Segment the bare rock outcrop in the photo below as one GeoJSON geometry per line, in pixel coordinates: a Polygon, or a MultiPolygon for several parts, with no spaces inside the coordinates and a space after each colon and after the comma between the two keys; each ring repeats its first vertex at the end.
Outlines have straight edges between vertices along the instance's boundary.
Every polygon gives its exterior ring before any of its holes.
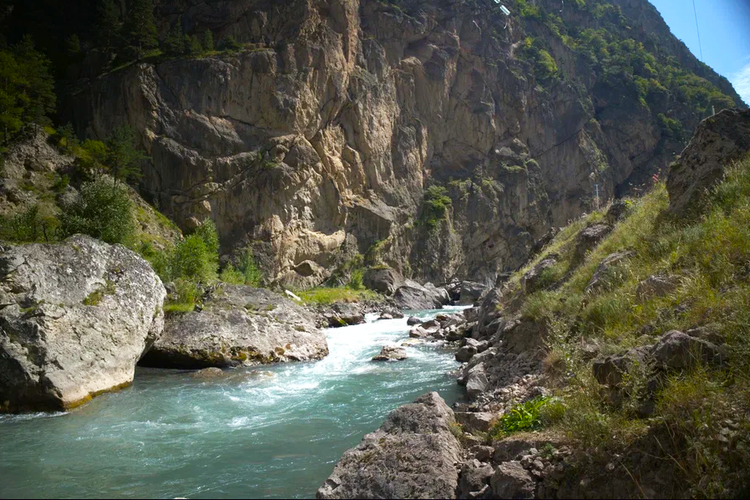
{"type": "Polygon", "coordinates": [[[734,161],[741,159],[750,152],[750,110],[738,110],[725,110],[701,122],[689,144],[682,153],[679,160],[670,166],[667,185],[670,201],[670,212],[677,214],[686,214],[693,210],[698,210],[707,190],[711,188],[723,179],[727,167],[734,161]]]}
{"type": "Polygon", "coordinates": [[[0,247],[0,409],[10,411],[64,410],[80,405],[100,393],[126,386],[132,382],[136,363],[162,332],[163,322],[162,304],[166,293],[161,281],[145,260],[123,246],[107,244],[86,236],[76,235],[58,244],[34,244],[0,247]]]}
{"type": "Polygon", "coordinates": [[[459,475],[457,464],[461,455],[461,445],[450,429],[455,423],[453,412],[436,392],[432,392],[394,410],[376,432],[366,435],[360,444],[344,454],[331,475],[317,493],[318,499],[359,498],[455,498],[459,475]]]}
{"type": "Polygon", "coordinates": [[[235,285],[223,284],[204,298],[203,310],[180,314],[174,314],[167,317],[163,334],[143,358],[141,365],[164,368],[191,368],[224,367],[250,363],[264,363],[320,359],[329,353],[324,333],[316,327],[314,314],[277,293],[264,289],[235,285]]]}

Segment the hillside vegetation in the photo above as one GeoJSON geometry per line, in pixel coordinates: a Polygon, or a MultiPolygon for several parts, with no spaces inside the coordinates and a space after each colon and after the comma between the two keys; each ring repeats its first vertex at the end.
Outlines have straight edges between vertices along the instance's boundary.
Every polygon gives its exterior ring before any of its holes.
{"type": "Polygon", "coordinates": [[[710,192],[708,207],[700,217],[690,220],[677,219],[667,212],[669,201],[664,184],[659,182],[641,199],[624,203],[627,214],[604,240],[584,257],[575,253],[581,230],[606,220],[605,212],[595,212],[568,226],[525,268],[517,272],[506,287],[502,308],[519,311],[524,318],[545,325],[548,331],[547,354],[543,364],[548,385],[555,388],[555,404],[537,405],[536,411],[549,429],[562,431],[590,453],[592,468],[604,466],[623,453],[628,455],[619,463],[631,468],[633,481],[655,467],[667,483],[660,495],[688,493],[696,497],[736,496],[748,491],[750,476],[746,466],[750,453],[750,221],[750,157],[728,169],[725,180],[710,192]],[[687,332],[692,340],[661,357],[650,347],[672,331],[687,332]],[[549,263],[534,282],[537,290],[527,294],[524,274],[545,261],[549,263]]]}

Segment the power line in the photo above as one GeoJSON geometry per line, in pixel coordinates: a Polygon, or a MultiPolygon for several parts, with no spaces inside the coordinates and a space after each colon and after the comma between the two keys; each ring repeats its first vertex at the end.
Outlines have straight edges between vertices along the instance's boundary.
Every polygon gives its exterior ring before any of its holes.
{"type": "Polygon", "coordinates": [[[696,7],[695,0],[693,0],[694,14],[695,16],[696,28],[698,36],[699,45],[701,60],[703,63],[703,59],[702,46],[700,34],[696,7]]]}

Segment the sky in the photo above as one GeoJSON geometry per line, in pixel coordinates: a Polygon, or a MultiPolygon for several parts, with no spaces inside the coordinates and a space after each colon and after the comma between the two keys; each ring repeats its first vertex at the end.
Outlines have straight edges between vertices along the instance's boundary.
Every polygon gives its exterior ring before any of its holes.
{"type": "Polygon", "coordinates": [[[729,80],[746,103],[750,105],[750,0],[694,0],[697,13],[698,27],[700,31],[700,45],[696,24],[696,17],[694,13],[692,0],[649,0],[657,8],[675,36],[684,42],[696,57],[701,58],[701,45],[703,54],[703,61],[729,80]]]}

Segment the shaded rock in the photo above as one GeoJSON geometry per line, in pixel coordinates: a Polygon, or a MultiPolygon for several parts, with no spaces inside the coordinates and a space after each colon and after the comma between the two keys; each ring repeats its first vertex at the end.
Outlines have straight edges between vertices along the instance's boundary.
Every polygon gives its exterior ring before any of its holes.
{"type": "Polygon", "coordinates": [[[670,201],[669,211],[678,215],[684,215],[701,209],[707,191],[723,179],[726,168],[734,161],[743,158],[750,149],[750,110],[726,109],[700,123],[688,145],[681,154],[678,161],[670,165],[667,181],[667,189],[670,201]]]}
{"type": "Polygon", "coordinates": [[[58,244],[28,244],[20,246],[3,246],[0,255],[0,410],[13,411],[63,410],[74,407],[103,392],[120,388],[132,382],[137,361],[163,331],[162,305],[166,292],[160,280],[145,260],[121,245],[110,245],[86,236],[76,235],[58,244]]]}
{"type": "Polygon", "coordinates": [[[411,326],[416,325],[423,323],[423,321],[416,317],[412,316],[410,316],[407,320],[407,325],[411,326]]]}
{"type": "Polygon", "coordinates": [[[582,261],[586,254],[597,246],[613,229],[611,225],[599,223],[587,227],[580,231],[576,239],[576,246],[574,256],[574,260],[578,262],[582,261]]]}
{"type": "Polygon", "coordinates": [[[540,355],[547,335],[547,325],[543,320],[535,321],[528,318],[524,318],[514,321],[509,321],[498,337],[502,341],[503,351],[514,354],[529,353],[536,355],[540,355]]]}
{"type": "Polygon", "coordinates": [[[224,372],[220,368],[214,367],[208,367],[210,368],[205,368],[193,373],[192,376],[193,378],[202,379],[211,379],[220,378],[224,376],[224,372]]]}
{"type": "Polygon", "coordinates": [[[490,429],[491,423],[495,417],[495,414],[484,412],[456,412],[455,415],[456,421],[463,425],[465,430],[470,431],[486,432],[490,429]]]}
{"type": "Polygon", "coordinates": [[[538,290],[546,287],[552,284],[547,282],[544,278],[546,269],[552,268],[557,262],[557,258],[553,255],[543,260],[522,276],[522,284],[526,294],[530,294],[538,290]]]}
{"type": "Polygon", "coordinates": [[[649,353],[656,366],[668,370],[682,370],[694,366],[697,362],[702,361],[712,364],[720,364],[725,360],[722,350],[713,343],[690,336],[680,331],[673,330],[663,335],[651,349],[649,353]]]}
{"type": "Polygon", "coordinates": [[[479,498],[476,494],[483,490],[490,483],[490,478],[493,474],[493,469],[491,465],[483,463],[478,460],[474,459],[465,464],[460,471],[458,488],[456,494],[457,499],[479,498]]]}
{"type": "Polygon", "coordinates": [[[489,382],[485,370],[484,364],[482,363],[476,365],[469,370],[466,376],[466,388],[468,399],[475,399],[487,389],[489,382]]]}
{"type": "Polygon", "coordinates": [[[475,459],[479,460],[481,462],[487,462],[492,460],[495,450],[492,446],[484,446],[480,445],[472,447],[470,451],[474,454],[475,459]]]}
{"type": "Polygon", "coordinates": [[[472,305],[478,302],[479,299],[488,288],[486,285],[478,282],[466,281],[461,283],[458,303],[465,305],[472,305]]]}
{"type": "Polygon", "coordinates": [[[642,301],[652,297],[659,297],[667,295],[675,291],[677,287],[677,281],[673,278],[653,275],[638,284],[636,291],[637,298],[642,301]]]}
{"type": "Polygon", "coordinates": [[[543,250],[545,246],[549,244],[560,231],[560,228],[556,227],[551,227],[540,239],[535,242],[531,249],[530,257],[534,256],[543,250]]]}
{"type": "Polygon", "coordinates": [[[426,330],[420,326],[418,326],[409,331],[409,335],[410,337],[415,338],[423,338],[428,337],[430,333],[426,330]]]}
{"type": "Polygon", "coordinates": [[[380,353],[372,358],[372,361],[398,361],[406,359],[408,358],[406,351],[403,347],[391,346],[385,346],[381,349],[380,353]]]}
{"type": "Polygon", "coordinates": [[[526,471],[518,461],[503,462],[497,467],[490,480],[491,489],[496,498],[519,499],[529,499],[534,497],[536,486],[536,482],[532,476],[526,471]]]}
{"type": "Polygon", "coordinates": [[[460,362],[468,362],[477,352],[477,348],[471,345],[467,345],[462,347],[456,352],[455,359],[460,362]]]}
{"type": "Polygon", "coordinates": [[[609,224],[613,225],[624,218],[629,213],[631,204],[625,200],[619,199],[614,201],[608,210],[605,216],[606,219],[609,224]]]}
{"type": "Polygon", "coordinates": [[[332,309],[335,315],[334,319],[329,322],[332,327],[361,324],[365,322],[364,312],[362,310],[359,304],[353,303],[338,302],[332,305],[332,309]]]}
{"type": "Polygon", "coordinates": [[[585,293],[593,293],[598,291],[607,289],[610,285],[613,278],[611,274],[611,269],[615,266],[625,261],[634,255],[635,255],[635,252],[629,251],[620,251],[611,254],[604,258],[598,267],[585,289],[585,293]]]}
{"type": "Polygon", "coordinates": [[[642,347],[638,347],[629,350],[623,353],[609,356],[603,359],[595,361],[592,367],[594,376],[600,384],[612,387],[617,387],[622,383],[623,375],[627,373],[635,363],[643,364],[648,362],[648,348],[642,347]]]}
{"type": "Polygon", "coordinates": [[[363,277],[363,284],[368,288],[389,296],[394,294],[397,289],[401,286],[405,279],[396,270],[388,268],[383,269],[377,268],[369,268],[365,273],[363,277]]]}
{"type": "Polygon", "coordinates": [[[437,309],[441,308],[443,303],[436,290],[430,290],[413,281],[409,281],[404,285],[398,288],[394,294],[394,302],[397,307],[401,309],[413,310],[430,309],[437,309]]]}
{"type": "Polygon", "coordinates": [[[438,287],[430,283],[425,283],[424,287],[429,291],[434,294],[436,298],[441,305],[445,305],[450,303],[451,299],[450,295],[448,291],[445,287],[438,287]]]}
{"type": "Polygon", "coordinates": [[[204,298],[203,311],[171,315],[167,318],[163,335],[141,361],[142,365],[166,368],[184,368],[223,367],[256,362],[264,363],[320,359],[328,354],[325,334],[315,326],[315,314],[279,294],[263,289],[237,285],[223,284],[204,298]]]}
{"type": "Polygon", "coordinates": [[[436,319],[432,319],[425,322],[420,325],[423,328],[428,330],[431,329],[436,329],[440,328],[440,324],[438,320],[436,319]]]}
{"type": "Polygon", "coordinates": [[[450,430],[455,421],[452,411],[437,393],[433,392],[418,398],[414,403],[405,405],[391,412],[384,423],[376,432],[366,435],[358,446],[347,451],[335,467],[333,472],[317,492],[316,498],[454,498],[458,482],[458,471],[454,464],[460,460],[461,446],[450,430]]]}

